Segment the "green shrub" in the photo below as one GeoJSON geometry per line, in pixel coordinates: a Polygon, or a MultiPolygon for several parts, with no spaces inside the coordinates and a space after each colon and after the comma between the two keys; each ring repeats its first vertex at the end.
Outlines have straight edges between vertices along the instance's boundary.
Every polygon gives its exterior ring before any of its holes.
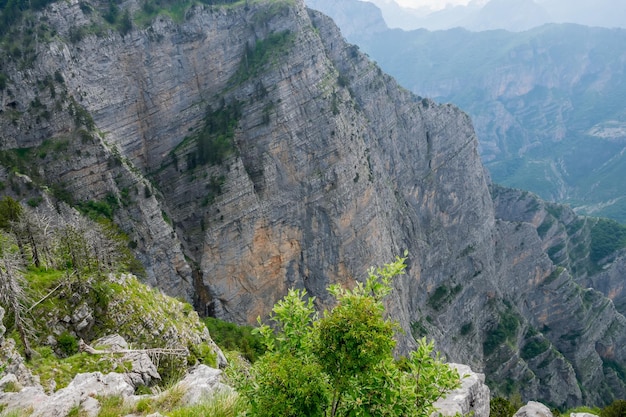
{"type": "Polygon", "coordinates": [[[243,376],[232,378],[239,391],[250,404],[249,415],[258,417],[283,416],[364,416],[368,415],[395,416],[427,416],[434,412],[433,403],[444,393],[460,385],[458,373],[433,354],[434,344],[419,339],[417,350],[399,364],[393,357],[395,323],[385,318],[383,299],[392,291],[391,279],[405,270],[404,258],[397,258],[396,262],[371,270],[365,283],[359,282],[352,291],[337,285],[329,286],[329,292],[336,298],[336,306],[319,319],[313,308],[313,299],[307,297],[305,291],[292,290],[273,307],[271,320],[275,323],[275,330],[264,324],[258,329],[268,350],[243,376]]]}
{"type": "Polygon", "coordinates": [[[70,356],[78,352],[78,341],[75,336],[71,335],[70,333],[66,331],[60,335],[57,339],[57,344],[59,348],[65,355],[70,356]]]}
{"type": "Polygon", "coordinates": [[[490,417],[512,417],[518,410],[510,401],[502,397],[496,397],[491,399],[490,404],[490,417]]]}
{"type": "Polygon", "coordinates": [[[600,413],[600,417],[626,417],[626,400],[616,400],[608,406],[602,409],[600,413]]]}
{"type": "Polygon", "coordinates": [[[527,360],[535,357],[544,352],[550,348],[550,342],[546,339],[542,337],[535,337],[529,341],[525,344],[521,351],[521,355],[522,359],[527,360]]]}
{"type": "Polygon", "coordinates": [[[212,338],[220,348],[230,351],[237,351],[249,361],[254,362],[265,352],[265,348],[258,334],[254,334],[252,326],[240,326],[215,318],[207,317],[201,320],[206,326],[212,338]]]}
{"type": "Polygon", "coordinates": [[[486,356],[488,356],[497,350],[498,347],[506,341],[513,339],[516,335],[519,325],[519,319],[510,309],[500,315],[499,323],[493,328],[487,331],[485,339],[483,343],[483,351],[486,356]]]}

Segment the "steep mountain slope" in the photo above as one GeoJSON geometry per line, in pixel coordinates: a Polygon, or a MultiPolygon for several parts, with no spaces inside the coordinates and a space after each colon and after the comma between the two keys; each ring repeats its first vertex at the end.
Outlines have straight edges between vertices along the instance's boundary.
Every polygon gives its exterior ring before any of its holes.
{"type": "MultiPolygon", "coordinates": [[[[418,94],[458,105],[472,116],[480,143],[481,154],[496,183],[529,190],[548,200],[569,203],[582,213],[610,217],[626,223],[626,186],[622,180],[626,164],[623,153],[626,145],[625,114],[622,98],[626,93],[626,30],[591,28],[573,25],[548,25],[530,31],[519,33],[492,31],[474,33],[459,29],[437,32],[418,31],[404,32],[398,30],[349,32],[348,40],[356,43],[402,84],[418,94]]],[[[342,27],[341,16],[324,0],[316,0],[315,5],[336,18],[342,27]]],[[[352,2],[345,2],[343,7],[347,10],[352,2]]]]}
{"type": "Polygon", "coordinates": [[[330,19],[294,0],[209,5],[195,4],[177,15],[172,7],[153,19],[144,19],[145,9],[131,2],[127,5],[134,15],[134,27],[112,26],[102,18],[103,3],[56,2],[32,23],[34,31],[53,30],[47,39],[39,37],[30,63],[5,51],[1,72],[6,75],[0,118],[4,191],[32,204],[45,189],[83,210],[107,212],[128,233],[141,260],[146,263],[148,280],[172,294],[193,298],[199,311],[241,323],[254,321],[291,287],[306,288],[321,309],[330,301],[324,288],[334,281],[350,285],[372,265],[381,265],[406,250],[410,253],[408,274],[395,283],[396,290],[388,307],[406,333],[399,335],[399,353],[406,353],[423,334],[432,335],[450,360],[461,361],[486,371],[497,392],[521,391],[526,398],[539,398],[552,404],[604,403],[626,392],[626,383],[614,368],[601,366],[606,360],[622,368],[626,362],[626,320],[600,292],[583,292],[569,274],[558,269],[544,251],[536,227],[530,223],[497,219],[478,152],[478,143],[469,117],[455,107],[419,98],[399,86],[354,46],[347,45],[330,19]]]}

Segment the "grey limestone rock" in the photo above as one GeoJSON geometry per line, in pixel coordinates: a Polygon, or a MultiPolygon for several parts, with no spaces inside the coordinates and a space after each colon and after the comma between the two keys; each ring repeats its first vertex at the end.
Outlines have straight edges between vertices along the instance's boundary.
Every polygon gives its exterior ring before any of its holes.
{"type": "Polygon", "coordinates": [[[529,401],[526,405],[521,408],[515,413],[514,417],[553,417],[552,413],[548,407],[541,403],[533,401],[529,401]]]}
{"type": "Polygon", "coordinates": [[[490,392],[489,388],[485,383],[485,375],[473,372],[469,366],[461,364],[450,363],[449,365],[457,370],[461,379],[461,387],[447,394],[444,398],[440,398],[434,405],[440,415],[447,416],[454,416],[458,414],[465,416],[485,417],[489,417],[490,405],[490,392]]]}
{"type": "Polygon", "coordinates": [[[13,374],[10,373],[6,374],[1,378],[0,379],[0,391],[4,391],[6,386],[10,384],[12,385],[19,384],[17,377],[13,374]]]}
{"type": "Polygon", "coordinates": [[[204,365],[200,365],[189,372],[176,386],[182,388],[185,392],[183,402],[190,405],[197,403],[216,393],[225,392],[233,392],[232,388],[226,385],[221,382],[221,371],[204,365]]]}
{"type": "Polygon", "coordinates": [[[38,417],[51,417],[66,416],[72,408],[79,406],[86,402],[89,409],[93,409],[95,405],[92,400],[96,395],[101,396],[120,396],[127,397],[134,394],[134,387],[129,384],[124,375],[115,373],[103,374],[99,372],[84,374],[78,374],[68,386],[45,398],[32,407],[35,409],[32,415],[38,417]]]}

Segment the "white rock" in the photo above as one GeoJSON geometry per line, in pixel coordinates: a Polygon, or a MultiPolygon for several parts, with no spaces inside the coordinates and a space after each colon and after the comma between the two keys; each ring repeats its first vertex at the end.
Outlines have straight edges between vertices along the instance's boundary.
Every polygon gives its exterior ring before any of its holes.
{"type": "Polygon", "coordinates": [[[232,388],[220,382],[221,371],[204,365],[199,365],[185,376],[176,386],[184,389],[185,393],[182,402],[191,405],[195,404],[218,392],[231,392],[232,388]]]}
{"type": "Polygon", "coordinates": [[[521,408],[515,413],[514,417],[553,417],[552,413],[548,407],[541,403],[533,401],[529,401],[526,405],[521,408]]]}
{"type": "Polygon", "coordinates": [[[10,373],[0,379],[0,391],[4,391],[5,387],[9,384],[19,384],[17,377],[14,374],[10,373]]]}
{"type": "Polygon", "coordinates": [[[453,416],[459,413],[466,416],[473,412],[473,417],[489,417],[490,407],[490,389],[484,384],[485,378],[484,374],[474,373],[468,365],[450,363],[449,366],[457,370],[461,379],[461,387],[449,393],[445,398],[441,398],[434,404],[440,415],[447,416],[453,416]]]}

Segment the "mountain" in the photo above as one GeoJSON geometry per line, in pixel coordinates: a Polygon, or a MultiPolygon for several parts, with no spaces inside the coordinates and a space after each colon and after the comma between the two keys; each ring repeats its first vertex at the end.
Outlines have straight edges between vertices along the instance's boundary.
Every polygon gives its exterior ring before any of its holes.
{"type": "Polygon", "coordinates": [[[610,233],[620,227],[610,223],[599,241],[596,223],[555,208],[527,194],[504,198],[517,191],[490,192],[489,180],[478,152],[478,140],[469,116],[454,106],[419,97],[402,87],[356,47],[346,43],[331,19],[297,1],[280,1],[181,3],[123,3],[121,10],[107,2],[54,2],[40,12],[27,13],[4,35],[0,73],[4,80],[0,97],[0,179],[3,193],[34,207],[44,198],[70,205],[85,213],[108,216],[129,236],[129,246],[145,266],[147,282],[170,294],[194,301],[198,312],[240,323],[253,323],[292,287],[307,290],[321,311],[332,301],[325,288],[333,282],[350,286],[373,265],[382,265],[408,250],[407,273],[396,281],[387,309],[404,331],[398,335],[398,354],[407,353],[421,336],[430,335],[448,358],[486,372],[491,389],[502,395],[514,392],[558,406],[603,404],[626,394],[626,320],[611,299],[617,295],[583,288],[580,283],[622,262],[624,242],[610,233]],[[581,258],[581,268],[569,271],[577,253],[581,258]],[[572,248],[572,259],[565,257],[565,248],[572,248]]]}
{"type": "Polygon", "coordinates": [[[369,1],[379,7],[389,27],[407,30],[423,29],[434,30],[444,30],[459,27],[474,31],[501,29],[512,31],[524,31],[548,23],[568,23],[609,28],[626,28],[626,5],[618,0],[606,0],[591,2],[584,0],[503,0],[471,1],[466,5],[453,5],[447,4],[445,8],[431,8],[427,7],[413,8],[403,7],[392,0],[361,0],[369,1]]]}
{"type": "Polygon", "coordinates": [[[470,32],[460,29],[432,32],[422,30],[407,32],[396,30],[380,31],[374,36],[364,32],[349,37],[403,85],[418,94],[458,105],[470,114],[479,138],[481,155],[495,182],[509,186],[533,191],[545,199],[569,204],[582,214],[609,217],[626,223],[626,189],[622,180],[626,163],[622,157],[625,146],[624,122],[626,115],[621,100],[626,92],[625,76],[626,30],[552,24],[518,34],[502,31],[470,32]]]}

